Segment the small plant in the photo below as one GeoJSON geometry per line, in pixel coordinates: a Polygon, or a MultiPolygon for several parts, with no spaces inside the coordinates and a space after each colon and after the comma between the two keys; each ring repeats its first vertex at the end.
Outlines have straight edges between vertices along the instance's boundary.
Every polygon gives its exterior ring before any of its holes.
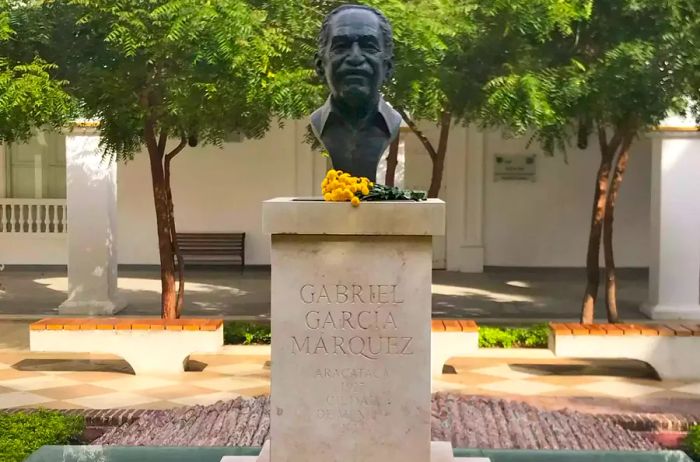
{"type": "Polygon", "coordinates": [[[509,328],[481,326],[479,333],[479,347],[484,348],[547,348],[549,329],[546,324],[537,324],[532,326],[523,328],[509,328]]]}
{"type": "Polygon", "coordinates": [[[270,326],[266,324],[261,324],[235,321],[233,322],[226,322],[224,326],[224,344],[241,344],[245,345],[260,344],[271,344],[271,333],[270,326]]]}
{"type": "Polygon", "coordinates": [[[683,444],[684,448],[691,458],[692,457],[695,461],[700,460],[700,425],[692,425],[689,430],[683,444]]]}
{"type": "Polygon", "coordinates": [[[55,411],[40,410],[23,413],[9,414],[0,413],[0,462],[20,462],[43,445],[62,445],[74,443],[78,443],[85,426],[84,419],[79,416],[67,416],[55,411]]]}

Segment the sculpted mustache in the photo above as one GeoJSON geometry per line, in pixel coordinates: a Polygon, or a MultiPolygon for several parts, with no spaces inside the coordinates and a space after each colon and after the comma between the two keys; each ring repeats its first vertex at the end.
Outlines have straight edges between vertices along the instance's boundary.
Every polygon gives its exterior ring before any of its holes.
{"type": "Polygon", "coordinates": [[[370,71],[365,70],[361,69],[349,69],[349,70],[338,72],[341,77],[353,76],[357,76],[372,77],[373,73],[370,71]]]}

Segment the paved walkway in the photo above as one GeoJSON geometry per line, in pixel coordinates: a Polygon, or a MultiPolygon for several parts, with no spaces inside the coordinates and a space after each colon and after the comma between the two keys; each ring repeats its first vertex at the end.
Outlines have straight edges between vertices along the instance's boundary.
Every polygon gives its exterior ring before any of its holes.
{"type": "MultiPolygon", "coordinates": [[[[6,350],[0,353],[0,409],[16,407],[79,408],[129,408],[160,409],[197,404],[204,405],[241,396],[255,396],[269,393],[270,378],[268,349],[257,347],[233,347],[239,354],[193,355],[185,373],[173,375],[133,375],[125,361],[107,355],[41,354],[6,350]]],[[[449,371],[433,382],[433,391],[445,391],[484,396],[546,399],[563,398],[612,399],[639,402],[682,402],[683,411],[700,413],[700,382],[661,381],[642,363],[627,361],[595,361],[554,359],[539,351],[536,359],[510,358],[455,358],[449,361],[449,371]]]]}
{"type": "MultiPolygon", "coordinates": [[[[489,269],[485,272],[472,274],[442,271],[433,271],[433,314],[442,317],[467,318],[499,322],[506,321],[572,319],[578,318],[585,277],[583,269],[489,269]]],[[[268,318],[270,310],[270,274],[268,268],[247,268],[243,271],[235,269],[190,269],[187,274],[184,316],[222,316],[226,318],[268,318]]],[[[67,281],[65,269],[22,269],[9,267],[0,273],[0,315],[41,317],[56,314],[56,307],[66,299],[67,281]]],[[[158,268],[124,269],[120,270],[119,287],[121,294],[130,304],[121,314],[128,316],[160,315],[160,281],[158,268]]],[[[629,321],[646,318],[637,310],[647,297],[647,270],[628,270],[619,270],[618,305],[622,318],[629,321]]],[[[598,317],[604,317],[604,311],[598,311],[598,317]]]]}

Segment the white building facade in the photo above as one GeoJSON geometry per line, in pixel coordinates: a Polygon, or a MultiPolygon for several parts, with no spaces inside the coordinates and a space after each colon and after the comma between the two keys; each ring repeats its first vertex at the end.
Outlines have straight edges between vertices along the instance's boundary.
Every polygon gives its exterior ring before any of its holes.
{"type": "MultiPolygon", "coordinates": [[[[535,267],[584,267],[595,174],[600,158],[593,140],[587,150],[571,149],[566,155],[546,156],[536,144],[528,147],[526,138],[506,139],[497,132],[482,132],[472,127],[454,126],[450,134],[441,196],[448,203],[447,236],[435,241],[435,267],[476,273],[486,266],[535,267]],[[534,158],[525,177],[504,178],[499,172],[497,159],[519,160],[520,156],[534,158]]],[[[264,139],[227,143],[222,149],[212,146],[188,148],[173,161],[172,183],[178,232],[246,232],[246,264],[269,265],[269,238],[260,228],[261,201],[278,196],[317,196],[327,165],[326,159],[303,142],[306,121],[290,121],[282,128],[273,127],[264,139]]],[[[66,171],[66,134],[41,134],[25,144],[0,147],[0,263],[8,265],[60,265],[68,263],[67,235],[71,230],[67,212],[66,185],[72,178],[66,171]]],[[[116,165],[116,257],[119,264],[158,264],[157,241],[148,157],[143,151],[132,161],[116,165]]],[[[652,183],[652,140],[646,137],[636,140],[616,211],[615,238],[616,259],[619,267],[648,267],[650,263],[650,214],[652,183]]],[[[416,137],[406,129],[402,133],[400,177],[406,187],[426,190],[430,183],[431,161],[416,137]]],[[[425,133],[436,141],[438,129],[425,124],[425,133]]],[[[76,128],[76,132],[87,133],[93,128],[76,128]]]]}

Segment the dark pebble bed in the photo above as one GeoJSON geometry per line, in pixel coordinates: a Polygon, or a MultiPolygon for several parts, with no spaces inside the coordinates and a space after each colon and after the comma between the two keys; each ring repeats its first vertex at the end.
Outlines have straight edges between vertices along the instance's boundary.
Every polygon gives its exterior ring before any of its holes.
{"type": "MultiPolygon", "coordinates": [[[[643,434],[627,430],[605,417],[568,410],[554,411],[541,409],[522,402],[493,398],[468,396],[450,393],[436,393],[432,401],[432,440],[437,441],[451,441],[454,447],[468,448],[534,449],[613,450],[651,450],[660,448],[643,434]]],[[[109,430],[92,444],[134,446],[261,446],[268,437],[270,425],[270,411],[269,396],[252,398],[240,398],[207,406],[196,406],[149,412],[134,421],[109,430]]]]}

